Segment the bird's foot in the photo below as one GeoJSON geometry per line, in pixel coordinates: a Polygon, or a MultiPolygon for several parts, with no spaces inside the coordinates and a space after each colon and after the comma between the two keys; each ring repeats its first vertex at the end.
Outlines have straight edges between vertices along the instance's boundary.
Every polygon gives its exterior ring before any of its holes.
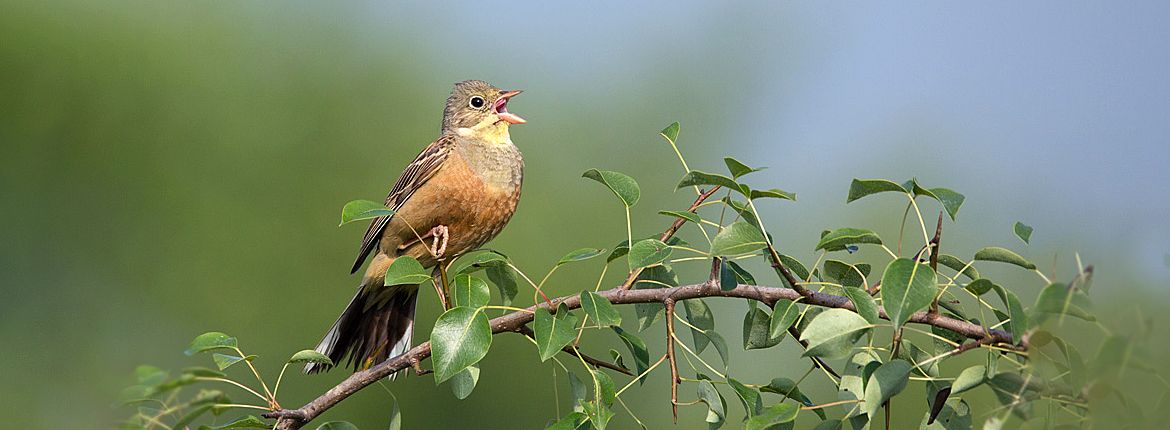
{"type": "Polygon", "coordinates": [[[410,361],[411,367],[415,372],[416,376],[422,376],[428,374],[433,373],[433,371],[428,369],[424,369],[421,367],[420,360],[416,357],[412,357],[410,361]]]}
{"type": "Polygon", "coordinates": [[[433,241],[430,250],[436,259],[441,259],[445,253],[448,242],[449,230],[447,226],[443,225],[438,225],[431,230],[427,235],[433,237],[433,241]]]}

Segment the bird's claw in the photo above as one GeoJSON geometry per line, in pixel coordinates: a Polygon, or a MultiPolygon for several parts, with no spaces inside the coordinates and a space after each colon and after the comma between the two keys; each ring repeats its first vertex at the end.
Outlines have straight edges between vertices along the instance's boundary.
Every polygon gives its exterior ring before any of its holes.
{"type": "Polygon", "coordinates": [[[416,376],[421,376],[432,373],[434,372],[431,370],[421,368],[420,360],[416,357],[412,357],[410,361],[411,367],[415,372],[416,376]]]}
{"type": "Polygon", "coordinates": [[[431,229],[428,235],[434,238],[430,250],[433,255],[438,259],[441,259],[445,253],[446,248],[448,243],[449,231],[448,227],[444,225],[439,225],[431,229]]]}

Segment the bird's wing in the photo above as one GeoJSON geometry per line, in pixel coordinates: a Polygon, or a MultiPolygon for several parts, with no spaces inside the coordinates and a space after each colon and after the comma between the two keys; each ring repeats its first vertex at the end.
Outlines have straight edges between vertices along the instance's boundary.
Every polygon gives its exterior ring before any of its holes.
{"type": "MultiPolygon", "coordinates": [[[[407,166],[390,191],[385,201],[385,205],[396,211],[425,183],[438,172],[454,146],[454,136],[444,135],[429,145],[407,166]]],[[[372,220],[363,238],[360,250],[350,273],[356,272],[361,266],[368,255],[379,243],[384,229],[391,219],[393,215],[376,218],[372,220]]]]}

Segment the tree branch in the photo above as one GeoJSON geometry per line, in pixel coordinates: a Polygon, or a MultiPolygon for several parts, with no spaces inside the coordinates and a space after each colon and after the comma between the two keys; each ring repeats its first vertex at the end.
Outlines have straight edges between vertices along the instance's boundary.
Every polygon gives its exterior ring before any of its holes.
{"type": "MultiPolygon", "coordinates": [[[[598,292],[613,304],[658,303],[708,297],[725,297],[757,300],[770,306],[780,299],[795,300],[801,297],[804,304],[823,307],[856,310],[848,298],[834,295],[810,291],[805,296],[790,288],[749,285],[739,285],[734,289],[722,291],[716,283],[705,283],[658,289],[624,289],[620,287],[598,292]]],[[[431,357],[431,343],[425,342],[402,354],[365,370],[356,372],[314,400],[297,409],[279,411],[263,414],[267,418],[278,418],[276,430],[293,430],[301,428],[310,421],[356,392],[387,376],[411,367],[412,363],[431,357]]],[[[1012,334],[1005,331],[992,329],[968,322],[928,312],[918,312],[912,315],[909,322],[934,326],[950,330],[985,344],[1012,344],[1012,334]]],[[[493,334],[518,331],[521,327],[533,320],[533,312],[537,308],[550,309],[546,302],[528,308],[528,312],[517,311],[492,319],[489,323],[493,334]]],[[[578,294],[555,299],[553,303],[563,303],[570,309],[578,309],[581,305],[578,294]]],[[[879,309],[880,317],[888,319],[884,310],[879,309]]],[[[1022,345],[1016,349],[1025,349],[1027,345],[1022,345]]]]}
{"type": "Polygon", "coordinates": [[[667,357],[669,362],[671,374],[671,404],[674,423],[677,424],[678,399],[677,393],[678,385],[681,381],[679,377],[674,347],[674,315],[675,303],[673,299],[668,297],[663,301],[665,308],[666,325],[667,357]]]}

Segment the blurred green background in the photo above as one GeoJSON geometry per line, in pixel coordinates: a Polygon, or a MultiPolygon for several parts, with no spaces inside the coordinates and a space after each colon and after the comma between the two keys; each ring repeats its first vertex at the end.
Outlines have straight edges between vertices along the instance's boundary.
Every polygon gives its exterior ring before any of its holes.
{"type": "MultiPolygon", "coordinates": [[[[1170,66],[1168,8],[1165,2],[1002,5],[1004,9],[944,6],[931,2],[895,9],[867,5],[610,3],[557,7],[547,4],[419,4],[272,2],[43,2],[0,0],[0,289],[1,384],[9,429],[108,428],[130,412],[110,406],[139,363],[176,369],[208,360],[180,354],[192,337],[210,329],[234,334],[271,378],[290,353],[313,346],[349,299],[358,277],[346,275],[363,228],[336,226],[341,205],[354,198],[380,200],[403,166],[437,134],[442,104],[453,82],[474,78],[528,91],[509,107],[530,121],[512,132],[527,161],[524,197],[513,223],[489,246],[507,253],[530,274],[540,275],[565,252],[583,246],[610,248],[625,237],[623,215],[611,195],[579,175],[590,167],[624,171],[639,180],[645,197],[634,210],[634,236],[660,231],[668,221],[654,212],[686,206],[694,195],[671,190],[683,171],[656,132],[674,120],[682,122],[681,144],[694,169],[721,170],[724,154],[769,167],[750,182],[800,193],[799,203],[768,203],[764,217],[784,251],[810,263],[819,231],[851,225],[896,234],[901,205],[879,197],[844,205],[851,177],[919,178],[924,184],[954,188],[969,197],[955,225],[948,223],[944,249],[964,257],[985,245],[1008,245],[1067,280],[1075,252],[1098,268],[1094,298],[1111,329],[1124,331],[1146,315],[1165,328],[1170,234],[1170,66]],[[1024,246],[1010,232],[1017,219],[1036,227],[1032,245],[1024,246]]],[[[406,377],[388,385],[400,400],[407,428],[539,428],[558,412],[552,364],[540,364],[527,340],[499,335],[472,398],[460,402],[430,378],[406,377]]],[[[797,378],[807,367],[790,341],[770,350],[732,354],[737,377],[759,383],[780,375],[797,378]]],[[[385,428],[389,395],[373,386],[326,414],[370,429],[385,428]]],[[[669,423],[667,376],[657,374],[626,398],[646,422],[669,423]]],[[[338,371],[322,376],[290,375],[281,394],[286,406],[300,405],[346,376],[338,371]]],[[[561,295],[593,286],[601,266],[595,260],[557,273],[550,290],[561,295]]],[[[726,339],[737,345],[743,303],[712,301],[726,339]]],[[[988,267],[1031,303],[1041,282],[988,267]]],[[[434,295],[423,293],[416,339],[425,338],[438,311],[434,295]]],[[[926,404],[903,400],[896,427],[917,425],[926,404]]],[[[702,407],[683,408],[679,429],[704,428],[702,407]]],[[[808,390],[817,403],[837,399],[826,384],[808,390]]],[[[659,327],[646,331],[653,354],[663,348],[659,327]]],[[[679,269],[685,280],[702,279],[703,266],[679,269]]],[[[594,349],[601,355],[617,341],[600,335],[594,349]]],[[[729,397],[730,429],[743,412],[729,397]]],[[[620,412],[614,427],[635,426],[620,412]]],[[[1157,345],[1157,358],[1170,358],[1168,347],[1157,345]]],[[[757,278],[776,283],[756,264],[757,278]]]]}

